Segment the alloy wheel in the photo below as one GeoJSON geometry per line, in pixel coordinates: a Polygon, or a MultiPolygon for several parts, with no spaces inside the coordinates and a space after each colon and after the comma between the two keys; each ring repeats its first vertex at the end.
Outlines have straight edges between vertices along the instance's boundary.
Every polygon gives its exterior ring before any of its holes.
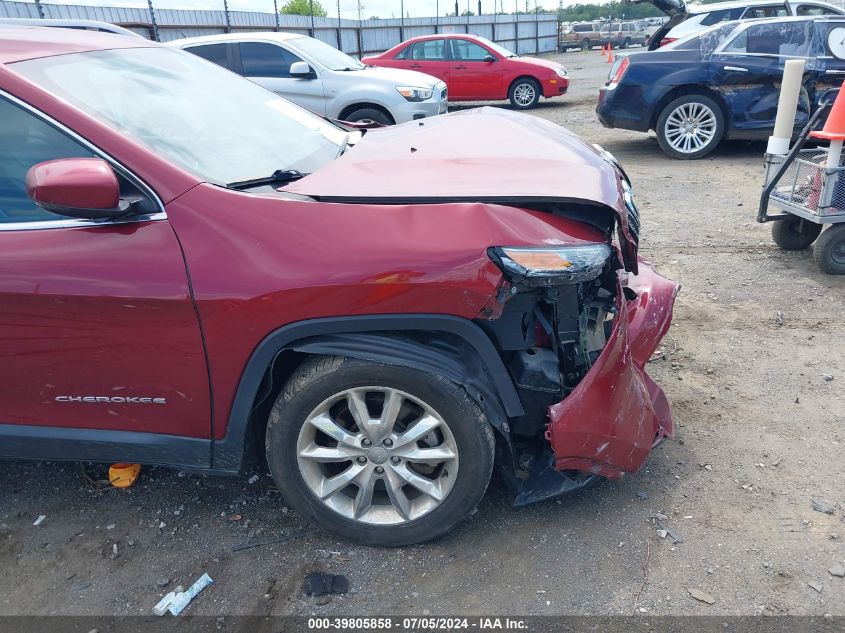
{"type": "Polygon", "coordinates": [[[457,444],[449,426],[436,411],[420,399],[397,389],[373,386],[348,389],[326,399],[309,414],[299,433],[297,444],[297,463],[304,482],[320,502],[343,517],[365,523],[380,525],[400,524],[418,519],[438,507],[448,496],[457,478],[459,463],[457,444]]]}
{"type": "Polygon", "coordinates": [[[532,104],[536,97],[536,90],[534,86],[529,83],[521,83],[515,87],[513,96],[514,100],[519,106],[526,107],[532,104]]]}
{"type": "Polygon", "coordinates": [[[664,125],[664,133],[666,140],[672,148],[681,153],[690,154],[697,152],[705,148],[714,140],[717,129],[717,122],[715,113],[707,105],[696,102],[688,102],[680,105],[670,113],[664,125]]]}

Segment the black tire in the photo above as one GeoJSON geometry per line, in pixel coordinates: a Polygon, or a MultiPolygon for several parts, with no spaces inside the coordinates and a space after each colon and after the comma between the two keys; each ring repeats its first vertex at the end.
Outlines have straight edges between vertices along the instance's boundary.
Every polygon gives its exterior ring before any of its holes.
{"type": "Polygon", "coordinates": [[[626,49],[630,47],[631,43],[631,42],[630,38],[625,38],[621,46],[622,49],[626,49]]]}
{"type": "Polygon", "coordinates": [[[591,50],[592,46],[591,42],[588,38],[584,38],[581,42],[581,43],[580,47],[582,51],[587,51],[591,50]]]}
{"type": "Polygon", "coordinates": [[[515,109],[524,110],[530,109],[536,106],[540,99],[541,93],[541,88],[538,82],[531,78],[522,77],[515,80],[509,88],[508,97],[512,105],[515,109]],[[530,99],[526,101],[527,95],[533,95],[530,99]]]}
{"type": "Polygon", "coordinates": [[[384,112],[375,108],[359,108],[349,113],[343,117],[343,121],[360,123],[361,122],[374,122],[385,126],[395,124],[390,116],[384,112]]]}
{"type": "MultiPolygon", "coordinates": [[[[401,546],[423,542],[444,534],[470,514],[483,497],[491,476],[494,451],[494,438],[492,430],[479,406],[462,387],[437,375],[402,367],[339,357],[318,356],[304,362],[287,381],[271,411],[266,432],[267,460],[276,484],[290,505],[317,526],[340,537],[370,545],[401,546]],[[415,519],[388,525],[381,525],[346,516],[321,501],[309,486],[298,463],[300,431],[316,408],[343,391],[357,387],[382,387],[401,391],[424,402],[442,418],[452,435],[459,459],[456,476],[449,491],[437,506],[415,519]]],[[[348,487],[336,494],[349,494],[348,487]]],[[[388,469],[389,460],[381,471],[388,469]]]]}
{"type": "Polygon", "coordinates": [[[816,241],[813,250],[813,255],[816,262],[820,269],[827,274],[836,275],[841,275],[845,274],[845,224],[836,224],[823,231],[816,241]]]}
{"type": "Polygon", "coordinates": [[[822,230],[823,226],[795,216],[787,220],[782,220],[774,221],[772,225],[772,233],[773,241],[781,248],[785,250],[803,250],[810,246],[818,237],[822,230]]]}
{"type": "Polygon", "coordinates": [[[701,158],[714,151],[723,137],[725,128],[723,112],[718,103],[712,98],[699,94],[689,94],[678,97],[666,105],[661,112],[656,125],[656,136],[662,150],[669,156],[676,159],[689,160],[701,158]],[[674,147],[667,137],[666,125],[669,118],[677,110],[683,106],[691,107],[695,105],[702,106],[707,109],[712,117],[713,127],[713,136],[705,145],[694,151],[680,151],[674,147]]]}

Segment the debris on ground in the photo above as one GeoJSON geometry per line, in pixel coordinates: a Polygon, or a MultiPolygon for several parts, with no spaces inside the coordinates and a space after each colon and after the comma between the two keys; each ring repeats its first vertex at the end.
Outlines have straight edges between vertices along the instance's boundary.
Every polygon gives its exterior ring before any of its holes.
{"type": "Polygon", "coordinates": [[[185,591],[180,591],[178,586],[177,591],[171,592],[166,595],[157,603],[153,609],[153,613],[158,616],[163,616],[166,612],[170,612],[174,616],[178,616],[200,592],[213,583],[213,581],[209,576],[205,572],[194,584],[185,591]]]}
{"type": "Polygon", "coordinates": [[[349,584],[346,576],[319,572],[312,572],[306,576],[304,583],[304,591],[305,595],[321,596],[329,594],[346,594],[349,590],[349,584]]]}
{"type": "Polygon", "coordinates": [[[255,543],[248,543],[235,546],[232,551],[235,552],[251,549],[258,547],[286,542],[299,538],[306,535],[313,530],[301,530],[301,531],[276,539],[255,543]]]}
{"type": "Polygon", "coordinates": [[[46,515],[41,515],[37,517],[37,519],[33,522],[33,526],[37,526],[41,525],[46,518],[46,515]]]}
{"type": "Polygon", "coordinates": [[[108,472],[109,483],[116,488],[127,488],[132,486],[138,479],[141,469],[141,464],[116,463],[111,465],[108,472]]]}
{"type": "Polygon", "coordinates": [[[259,476],[256,474],[247,479],[249,484],[254,484],[258,482],[259,480],[259,476]]]}
{"type": "Polygon", "coordinates": [[[832,374],[823,374],[823,379],[828,382],[833,380],[834,378],[832,374]]]}
{"type": "Polygon", "coordinates": [[[649,496],[647,492],[641,491],[637,493],[637,497],[642,500],[648,500],[649,496]]]}
{"type": "Polygon", "coordinates": [[[838,577],[845,577],[845,566],[841,565],[842,564],[837,564],[832,567],[828,570],[831,575],[838,577]]]}
{"type": "Polygon", "coordinates": [[[671,537],[674,544],[680,544],[684,542],[683,537],[669,526],[666,522],[668,518],[664,513],[656,512],[649,517],[649,518],[655,526],[657,535],[661,538],[666,538],[667,535],[671,537]]]}
{"type": "Polygon", "coordinates": [[[815,511],[827,514],[834,514],[834,507],[830,504],[824,501],[817,500],[813,499],[811,502],[812,507],[815,511]]]}
{"type": "Polygon", "coordinates": [[[808,581],[807,585],[814,590],[819,593],[821,593],[823,589],[823,585],[821,583],[813,581],[808,581]]]}
{"type": "Polygon", "coordinates": [[[716,601],[714,597],[708,593],[703,591],[696,588],[689,588],[688,591],[690,596],[697,600],[705,603],[709,605],[713,605],[716,601]]]}
{"type": "Polygon", "coordinates": [[[156,581],[156,585],[160,588],[164,588],[170,585],[171,580],[167,578],[161,578],[156,581]]]}

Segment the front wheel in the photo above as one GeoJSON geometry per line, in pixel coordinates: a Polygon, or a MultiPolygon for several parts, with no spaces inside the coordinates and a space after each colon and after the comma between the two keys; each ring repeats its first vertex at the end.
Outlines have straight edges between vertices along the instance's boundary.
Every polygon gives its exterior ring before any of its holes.
{"type": "Polygon", "coordinates": [[[675,99],[666,105],[659,116],[655,130],[661,149],[671,157],[681,159],[694,159],[701,158],[711,153],[717,146],[724,134],[724,118],[721,108],[712,98],[703,95],[689,94],[675,99]]]}
{"type": "Polygon", "coordinates": [[[343,121],[369,124],[370,123],[375,123],[386,126],[393,125],[394,121],[383,111],[373,108],[360,108],[351,112],[347,115],[343,117],[343,121]]]}
{"type": "Polygon", "coordinates": [[[316,357],[302,364],[286,383],[271,412],[266,433],[267,460],[276,483],[290,505],[320,527],[339,536],[372,545],[400,546],[423,542],[443,534],[468,516],[483,497],[492,472],[494,448],[493,432],[480,409],[462,387],[439,376],[407,368],[338,357],[316,357]]]}
{"type": "Polygon", "coordinates": [[[529,109],[534,107],[539,102],[540,96],[540,86],[535,80],[527,78],[523,78],[515,81],[511,86],[509,92],[509,99],[514,108],[521,109],[529,109]]]}
{"type": "Polygon", "coordinates": [[[592,46],[590,41],[587,37],[581,41],[581,50],[583,51],[587,51],[591,50],[592,46]]]}
{"type": "Polygon", "coordinates": [[[630,47],[631,42],[630,38],[625,38],[621,46],[622,49],[626,49],[630,47]]]}
{"type": "Polygon", "coordinates": [[[802,250],[810,246],[818,237],[822,230],[823,226],[793,215],[790,219],[774,221],[772,227],[772,237],[776,245],[785,250],[802,250]]]}
{"type": "Polygon", "coordinates": [[[841,275],[845,274],[845,224],[836,224],[824,230],[816,241],[813,251],[814,259],[823,272],[834,275],[841,275]]]}

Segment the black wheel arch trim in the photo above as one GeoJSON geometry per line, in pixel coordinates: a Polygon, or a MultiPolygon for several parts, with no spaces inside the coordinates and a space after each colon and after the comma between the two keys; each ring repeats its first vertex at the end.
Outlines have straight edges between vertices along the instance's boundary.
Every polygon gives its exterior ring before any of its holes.
{"type": "Polygon", "coordinates": [[[437,365],[446,377],[462,384],[476,397],[480,396],[488,398],[486,409],[501,421],[522,415],[524,410],[512,380],[494,344],[478,325],[467,319],[451,315],[427,314],[399,314],[320,318],[293,323],[282,327],[267,335],[253,352],[242,374],[229,415],[225,438],[213,442],[211,470],[230,473],[239,471],[244,457],[245,443],[251,415],[263,378],[281,352],[288,350],[314,353],[343,355],[407,366],[431,372],[437,365]],[[413,332],[424,333],[440,332],[459,338],[472,350],[480,363],[480,367],[471,367],[471,360],[408,338],[413,332]],[[462,359],[466,365],[462,376],[457,365],[462,359]],[[389,341],[399,341],[395,346],[385,345],[389,341]]]}

